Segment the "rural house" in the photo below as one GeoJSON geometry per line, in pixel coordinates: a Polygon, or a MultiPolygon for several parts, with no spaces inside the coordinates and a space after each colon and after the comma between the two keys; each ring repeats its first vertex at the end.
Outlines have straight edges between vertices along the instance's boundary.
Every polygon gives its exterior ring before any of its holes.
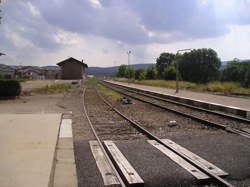
{"type": "Polygon", "coordinates": [[[0,78],[9,78],[7,79],[15,78],[15,69],[9,66],[2,64],[0,64],[0,78]]]}
{"type": "Polygon", "coordinates": [[[85,74],[85,68],[88,68],[87,64],[83,63],[83,62],[78,60],[71,57],[67,59],[56,64],[61,67],[61,77],[62,79],[73,80],[78,79],[82,79],[85,74]]]}
{"type": "Polygon", "coordinates": [[[16,78],[34,79],[41,80],[45,79],[44,75],[43,70],[39,69],[41,68],[29,66],[25,66],[23,67],[22,67],[18,69],[17,68],[16,74],[16,78]]]}

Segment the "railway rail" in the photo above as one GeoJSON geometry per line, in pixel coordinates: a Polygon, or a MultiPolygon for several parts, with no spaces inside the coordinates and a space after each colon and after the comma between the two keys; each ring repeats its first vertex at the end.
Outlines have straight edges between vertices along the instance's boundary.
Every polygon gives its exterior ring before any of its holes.
{"type": "Polygon", "coordinates": [[[245,137],[250,139],[250,133],[243,128],[249,128],[250,120],[243,118],[231,115],[226,114],[205,109],[169,100],[152,95],[143,93],[125,88],[124,87],[105,82],[106,83],[102,82],[101,84],[121,94],[140,101],[171,112],[178,114],[210,126],[225,130],[225,131],[237,134],[245,137]]]}
{"type": "MultiPolygon", "coordinates": [[[[148,137],[148,139],[153,140],[162,145],[186,161],[199,170],[207,175],[212,179],[217,182],[218,185],[223,186],[234,186],[219,176],[210,171],[211,170],[206,167],[205,167],[198,162],[194,159],[192,159],[188,156],[175,147],[170,144],[167,144],[166,142],[159,138],[154,135],[150,132],[144,128],[143,128],[141,124],[131,119],[121,112],[115,107],[112,105],[106,100],[96,91],[96,93],[101,100],[109,107],[109,109],[115,112],[120,115],[120,116],[126,120],[135,128],[148,137]]],[[[84,105],[84,112],[90,125],[93,132],[98,142],[108,161],[114,170],[121,184],[121,186],[126,186],[127,184],[123,177],[118,170],[116,165],[111,161],[113,160],[110,156],[110,155],[105,148],[102,141],[99,137],[97,132],[92,123],[87,111],[86,107],[84,105]]],[[[84,99],[86,96],[86,88],[84,91],[84,99]]]]}

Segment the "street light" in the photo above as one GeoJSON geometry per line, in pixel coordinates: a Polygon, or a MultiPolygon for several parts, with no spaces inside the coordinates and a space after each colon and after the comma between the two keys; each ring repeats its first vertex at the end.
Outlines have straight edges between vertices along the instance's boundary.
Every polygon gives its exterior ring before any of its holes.
{"type": "Polygon", "coordinates": [[[130,56],[131,52],[130,49],[127,53],[128,57],[128,68],[129,66],[130,60],[130,56]]]}
{"type": "MultiPolygon", "coordinates": [[[[179,91],[179,65],[177,60],[176,63],[176,92],[174,93],[178,93],[179,91]]],[[[175,58],[176,59],[177,55],[178,57],[179,52],[185,51],[189,51],[192,49],[180,49],[182,50],[177,50],[177,52],[175,58]]]]}
{"type": "MultiPolygon", "coordinates": [[[[127,78],[130,78],[129,66],[130,62],[130,57],[131,51],[130,49],[127,53],[128,57],[128,73],[129,77],[127,78]]],[[[128,83],[129,85],[129,80],[128,83]]]]}

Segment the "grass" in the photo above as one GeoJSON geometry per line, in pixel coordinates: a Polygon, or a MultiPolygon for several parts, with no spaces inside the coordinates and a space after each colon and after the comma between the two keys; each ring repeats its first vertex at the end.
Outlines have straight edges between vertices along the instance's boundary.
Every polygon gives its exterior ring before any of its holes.
{"type": "Polygon", "coordinates": [[[0,79],[1,80],[15,80],[19,82],[26,82],[31,80],[33,79],[0,79]]]}
{"type": "Polygon", "coordinates": [[[87,84],[96,84],[100,81],[104,79],[103,78],[95,77],[92,78],[88,77],[87,77],[85,81],[87,84]]]}
{"type": "MultiPolygon", "coordinates": [[[[243,88],[239,83],[231,82],[221,82],[215,81],[217,82],[211,82],[207,84],[198,84],[189,82],[181,81],[179,83],[180,88],[182,89],[198,91],[214,92],[218,92],[226,94],[235,94],[250,95],[250,88],[243,88]]],[[[176,87],[176,83],[175,81],[157,80],[140,80],[142,81],[137,80],[121,78],[116,78],[117,81],[126,82],[151,86],[155,86],[169,88],[175,89],[176,87]]]]}
{"type": "Polygon", "coordinates": [[[98,85],[98,87],[104,95],[108,96],[115,100],[116,100],[122,97],[122,95],[120,95],[120,94],[109,89],[101,85],[98,85]]]}
{"type": "Polygon", "coordinates": [[[76,86],[71,84],[55,84],[51,85],[48,85],[42,88],[35,89],[31,92],[36,93],[44,94],[53,93],[61,93],[67,90],[71,89],[76,88],[76,86]]]}
{"type": "Polygon", "coordinates": [[[231,82],[213,82],[203,85],[199,85],[198,88],[199,90],[204,91],[215,92],[219,92],[227,94],[250,94],[250,89],[248,88],[243,88],[239,83],[231,82]]]}

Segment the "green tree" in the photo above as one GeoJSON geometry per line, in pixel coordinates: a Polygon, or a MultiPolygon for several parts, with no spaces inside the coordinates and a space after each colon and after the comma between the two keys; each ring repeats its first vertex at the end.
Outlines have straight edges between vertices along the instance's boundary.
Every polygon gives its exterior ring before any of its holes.
{"type": "Polygon", "coordinates": [[[117,76],[118,77],[127,77],[128,66],[126,65],[120,65],[118,69],[117,76]]]}
{"type": "Polygon", "coordinates": [[[243,86],[247,88],[250,88],[250,65],[249,67],[245,74],[244,79],[243,86]]]}
{"type": "Polygon", "coordinates": [[[134,79],[135,75],[135,70],[133,68],[129,67],[127,67],[127,71],[125,72],[127,72],[125,77],[129,79],[134,79]]]}
{"type": "Polygon", "coordinates": [[[166,80],[175,80],[176,76],[176,70],[175,66],[171,66],[173,65],[169,66],[168,66],[164,68],[163,74],[163,78],[166,80]]]}
{"type": "Polygon", "coordinates": [[[153,80],[151,79],[156,79],[157,77],[157,71],[155,66],[151,66],[147,68],[146,73],[146,79],[153,80]]]}
{"type": "Polygon", "coordinates": [[[244,87],[250,87],[250,61],[246,61],[240,62],[242,61],[236,60],[234,59],[233,61],[229,62],[226,66],[222,71],[221,81],[227,81],[238,82],[244,87]]]}
{"type": "Polygon", "coordinates": [[[145,69],[141,68],[140,69],[136,69],[135,72],[135,79],[138,80],[142,80],[146,79],[146,73],[145,69]]]}
{"type": "Polygon", "coordinates": [[[230,81],[237,82],[241,80],[242,79],[241,76],[240,72],[241,66],[240,68],[241,64],[239,62],[233,61],[231,63],[230,61],[222,71],[222,75],[221,80],[224,81],[230,81]]]}
{"type": "Polygon", "coordinates": [[[204,49],[192,50],[191,52],[187,52],[178,59],[179,69],[182,79],[188,81],[200,83],[204,83],[218,79],[220,73],[219,69],[221,65],[221,62],[217,55],[217,54],[213,49],[209,49],[203,48],[204,49]]]}
{"type": "Polygon", "coordinates": [[[159,57],[156,60],[156,66],[158,73],[158,77],[160,78],[164,78],[164,69],[168,66],[173,65],[173,61],[175,57],[176,56],[172,53],[163,52],[165,53],[161,53],[159,57]]]}

